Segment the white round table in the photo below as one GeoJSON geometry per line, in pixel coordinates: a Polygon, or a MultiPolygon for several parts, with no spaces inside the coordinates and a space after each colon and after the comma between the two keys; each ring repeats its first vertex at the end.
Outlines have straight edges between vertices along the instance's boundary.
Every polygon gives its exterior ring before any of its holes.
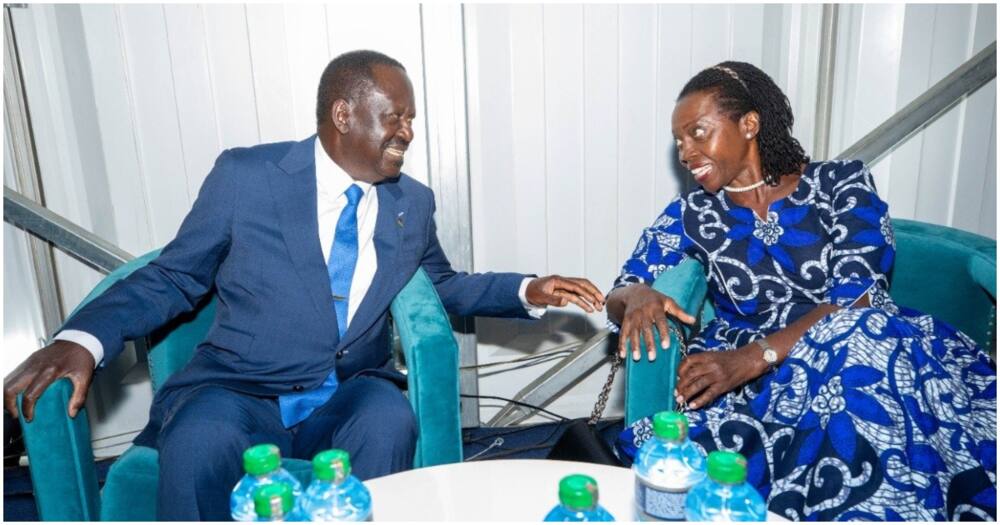
{"type": "MultiPolygon", "coordinates": [[[[372,493],[374,521],[541,521],[558,502],[558,482],[566,475],[578,473],[592,476],[598,482],[600,503],[619,521],[635,520],[633,508],[634,477],[631,469],[578,462],[521,459],[517,460],[493,460],[450,464],[412,470],[369,480],[364,483],[372,493]]],[[[781,517],[769,512],[768,521],[785,521],[781,517]]]]}

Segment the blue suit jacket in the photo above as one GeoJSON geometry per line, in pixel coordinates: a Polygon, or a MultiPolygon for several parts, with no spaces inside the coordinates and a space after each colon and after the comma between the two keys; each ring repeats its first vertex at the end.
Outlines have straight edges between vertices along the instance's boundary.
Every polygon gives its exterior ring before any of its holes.
{"type": "Polygon", "coordinates": [[[421,265],[433,281],[446,309],[453,314],[513,317],[528,317],[517,295],[522,274],[504,273],[471,274],[454,272],[439,244],[434,219],[433,191],[406,175],[377,185],[379,207],[374,236],[378,270],[342,341],[339,337],[328,275],[319,240],[313,136],[303,141],[270,144],[227,150],[220,155],[174,240],[167,244],[158,258],[115,285],[68,320],[64,328],[90,332],[102,342],[108,362],[121,352],[125,341],[148,334],[177,315],[195,308],[202,298],[214,290],[219,298],[216,317],[207,337],[185,368],[172,376],[157,393],[146,429],[135,442],[150,445],[178,395],[195,385],[214,384],[256,395],[271,396],[318,387],[335,366],[341,382],[361,372],[399,378],[392,368],[387,317],[391,301],[421,265]]]}

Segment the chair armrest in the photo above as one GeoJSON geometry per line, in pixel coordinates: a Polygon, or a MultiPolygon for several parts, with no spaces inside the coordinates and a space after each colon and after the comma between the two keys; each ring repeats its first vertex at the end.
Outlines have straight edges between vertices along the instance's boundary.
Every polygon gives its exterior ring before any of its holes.
{"type": "Polygon", "coordinates": [[[408,369],[408,383],[409,397],[418,421],[418,438],[414,466],[420,467],[459,462],[463,460],[459,395],[458,362],[458,345],[453,334],[449,318],[429,278],[423,269],[418,269],[410,281],[392,302],[391,311],[400,338],[408,369]]]}
{"type": "Polygon", "coordinates": [[[995,301],[996,297],[996,258],[995,253],[990,254],[976,253],[970,257],[968,268],[969,273],[974,282],[978,284],[986,290],[995,301]]]}
{"type": "MultiPolygon", "coordinates": [[[[72,383],[64,378],[51,384],[36,402],[33,422],[28,423],[20,416],[36,503],[41,521],[90,521],[99,519],[99,496],[96,469],[90,439],[91,435],[86,410],[81,410],[74,419],[67,415],[68,402],[72,393],[72,383]]],[[[23,395],[18,395],[17,402],[20,415],[23,395]]]]}
{"type": "MultiPolygon", "coordinates": [[[[626,424],[630,424],[642,418],[664,410],[673,410],[675,405],[673,392],[676,384],[677,370],[680,359],[676,337],[671,333],[671,342],[668,350],[659,352],[655,361],[648,360],[644,341],[641,345],[640,361],[633,361],[629,355],[625,360],[626,386],[625,415],[626,424]]],[[[689,259],[680,264],[663,272],[653,284],[652,288],[674,299],[684,311],[697,317],[703,306],[707,290],[707,285],[701,264],[697,260],[689,259]]],[[[654,342],[659,346],[660,340],[654,329],[654,342]]],[[[681,324],[682,329],[689,329],[686,325],[681,324]]]]}

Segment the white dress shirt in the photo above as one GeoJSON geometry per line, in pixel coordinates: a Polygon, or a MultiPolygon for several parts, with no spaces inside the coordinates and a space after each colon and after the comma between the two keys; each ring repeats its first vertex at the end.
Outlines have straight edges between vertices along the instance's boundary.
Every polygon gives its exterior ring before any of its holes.
{"type": "MultiPolygon", "coordinates": [[[[352,279],[348,307],[348,324],[351,320],[369,289],[377,269],[377,259],[373,239],[378,213],[378,193],[372,184],[354,180],[328,156],[317,137],[314,150],[317,187],[317,215],[319,238],[324,260],[328,262],[335,235],[337,222],[347,202],[345,192],[352,183],[358,186],[364,191],[357,208],[358,239],[358,258],[352,279]]],[[[65,330],[58,333],[53,339],[74,342],[84,347],[93,355],[96,364],[100,364],[104,354],[103,344],[91,334],[77,330],[65,330]]],[[[525,277],[519,288],[519,297],[526,311],[534,318],[540,318],[548,308],[533,306],[526,301],[526,288],[532,277],[525,277]]]]}

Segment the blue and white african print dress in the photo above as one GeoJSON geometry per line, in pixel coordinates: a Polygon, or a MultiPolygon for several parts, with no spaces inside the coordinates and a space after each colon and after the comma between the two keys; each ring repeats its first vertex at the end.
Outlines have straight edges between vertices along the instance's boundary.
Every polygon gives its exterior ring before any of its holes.
{"type": "MultiPolygon", "coordinates": [[[[770,205],[766,219],[732,203],[723,191],[713,195],[698,188],[675,199],[643,234],[615,286],[652,282],[662,272],[691,256],[707,267],[709,294],[717,315],[689,344],[689,352],[733,350],[783,328],[819,304],[830,303],[847,307],[868,292],[871,307],[839,310],[820,320],[795,344],[786,360],[774,371],[698,410],[689,412],[692,439],[707,451],[722,449],[738,451],[748,458],[748,479],[768,501],[769,510],[795,520],[909,520],[996,519],[996,365],[970,338],[929,316],[892,303],[886,277],[894,260],[894,238],[885,203],[877,196],[870,172],[861,162],[810,163],[793,194],[770,205]]],[[[618,441],[619,452],[630,458],[651,433],[648,417],[625,429],[618,441]]]]}

